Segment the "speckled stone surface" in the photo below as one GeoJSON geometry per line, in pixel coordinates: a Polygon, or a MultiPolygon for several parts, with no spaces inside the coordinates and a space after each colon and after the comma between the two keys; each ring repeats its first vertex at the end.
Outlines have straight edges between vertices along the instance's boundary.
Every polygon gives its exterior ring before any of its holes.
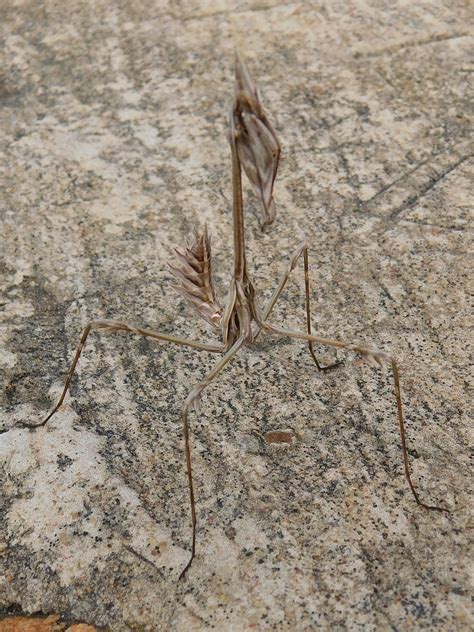
{"type": "MultiPolygon", "coordinates": [[[[361,0],[327,2],[104,0],[66,2],[2,0],[0,10],[1,224],[2,406],[0,445],[0,613],[55,613],[113,631],[160,630],[469,630],[472,625],[469,597],[467,524],[470,504],[468,458],[468,274],[471,156],[469,85],[473,75],[469,2],[361,0]],[[264,235],[257,229],[255,197],[248,193],[247,229],[251,268],[263,300],[270,295],[298,243],[306,236],[311,244],[315,331],[385,349],[399,358],[414,479],[424,499],[451,507],[451,515],[419,510],[404,479],[393,392],[388,371],[361,366],[348,353],[343,367],[329,375],[318,375],[303,344],[261,337],[255,349],[245,349],[203,396],[200,414],[191,418],[198,516],[198,554],[184,583],[176,581],[189,555],[191,529],[179,413],[187,392],[214,363],[214,357],[122,334],[92,334],[64,408],[43,428],[32,432],[17,424],[41,420],[57,398],[82,328],[92,318],[113,317],[202,340],[212,335],[170,287],[166,264],[172,247],[182,244],[192,225],[207,222],[212,233],[218,289],[223,297],[231,268],[231,197],[226,115],[233,87],[233,48],[237,43],[245,52],[284,148],[277,188],[278,220],[264,235]],[[290,428],[297,439],[286,445],[265,444],[258,436],[290,428]]],[[[275,321],[305,325],[301,273],[295,275],[275,314],[275,321]]],[[[335,355],[331,350],[317,349],[324,361],[335,355]]]]}

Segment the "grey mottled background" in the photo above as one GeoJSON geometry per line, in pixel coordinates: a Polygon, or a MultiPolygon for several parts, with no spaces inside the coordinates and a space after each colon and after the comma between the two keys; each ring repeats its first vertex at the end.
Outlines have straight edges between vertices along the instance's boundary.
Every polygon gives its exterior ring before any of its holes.
{"type": "MultiPolygon", "coordinates": [[[[471,157],[472,7],[469,2],[361,0],[323,2],[94,0],[74,2],[3,0],[0,7],[1,222],[2,386],[0,577],[0,611],[57,613],[113,630],[468,630],[472,626],[467,575],[468,465],[468,274],[471,157]],[[129,336],[94,334],[80,363],[70,398],[48,426],[35,432],[20,428],[19,422],[40,420],[56,399],[83,325],[94,317],[113,317],[200,339],[211,335],[171,288],[165,266],[172,246],[181,244],[193,224],[207,221],[213,236],[218,287],[223,297],[231,266],[231,194],[225,114],[233,87],[233,46],[244,49],[284,148],[277,188],[278,219],[263,236],[255,221],[256,200],[248,194],[247,228],[253,277],[264,299],[269,296],[294,249],[306,235],[311,244],[315,328],[319,333],[384,348],[400,360],[414,478],[424,499],[451,507],[450,516],[418,509],[403,477],[393,391],[388,372],[358,365],[349,354],[342,370],[318,376],[302,344],[262,338],[255,350],[245,350],[204,395],[200,414],[192,419],[199,527],[198,555],[184,583],[176,580],[189,555],[190,524],[179,410],[188,390],[212,365],[213,357],[129,336]],[[287,448],[261,444],[256,434],[292,427],[300,440],[287,448]]],[[[304,324],[301,274],[296,274],[274,319],[304,324]]],[[[329,360],[334,352],[320,348],[321,358],[329,360]]]]}

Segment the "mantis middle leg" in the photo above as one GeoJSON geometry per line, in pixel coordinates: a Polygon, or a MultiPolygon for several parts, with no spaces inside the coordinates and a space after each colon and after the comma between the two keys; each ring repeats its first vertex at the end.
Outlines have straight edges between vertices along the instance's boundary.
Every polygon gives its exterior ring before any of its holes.
{"type": "MultiPolygon", "coordinates": [[[[291,272],[295,269],[296,265],[303,254],[304,268],[305,292],[307,333],[312,334],[311,321],[310,282],[309,271],[308,246],[306,242],[302,242],[292,257],[286,271],[280,281],[262,315],[263,322],[267,321],[276,303],[288,282],[291,272]]],[[[313,340],[307,340],[310,353],[319,371],[327,371],[333,369],[342,364],[341,360],[327,366],[322,366],[317,358],[313,348],[313,340]]],[[[254,341],[257,338],[261,331],[261,328],[254,337],[254,341]]]]}
{"type": "Polygon", "coordinates": [[[88,323],[84,329],[78,346],[67,374],[65,385],[59,400],[54,408],[48,416],[41,422],[37,424],[33,424],[22,422],[22,426],[33,428],[44,426],[57,411],[62,404],[69,388],[78,362],[85,345],[88,337],[92,329],[102,329],[115,332],[122,331],[180,345],[188,346],[200,350],[211,352],[223,352],[225,349],[221,346],[198,342],[187,339],[181,338],[147,329],[140,328],[123,322],[111,320],[96,320],[88,323]]]}

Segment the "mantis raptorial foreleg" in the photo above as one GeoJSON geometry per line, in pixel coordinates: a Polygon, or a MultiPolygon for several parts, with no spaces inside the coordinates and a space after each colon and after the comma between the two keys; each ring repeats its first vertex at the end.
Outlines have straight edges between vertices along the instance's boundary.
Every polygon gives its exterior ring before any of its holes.
{"type": "Polygon", "coordinates": [[[32,424],[24,422],[21,424],[27,427],[34,428],[44,426],[57,411],[62,404],[69,388],[78,362],[85,345],[88,337],[92,329],[101,329],[113,332],[122,331],[180,345],[187,346],[200,350],[211,352],[222,352],[225,350],[223,346],[213,345],[194,341],[134,326],[123,322],[111,320],[96,320],[89,323],[84,329],[78,346],[67,374],[66,381],[60,399],[52,411],[45,420],[37,424],[32,424]]]}
{"type": "MultiPolygon", "coordinates": [[[[288,267],[281,279],[262,315],[263,323],[267,320],[280,296],[288,282],[291,273],[295,268],[302,255],[304,260],[305,299],[306,307],[306,317],[307,333],[312,334],[311,321],[310,282],[309,273],[308,246],[306,242],[302,242],[290,260],[288,267]]],[[[310,353],[319,371],[327,371],[333,369],[342,364],[341,360],[327,366],[322,366],[319,362],[315,354],[312,341],[308,339],[308,345],[310,353]]],[[[261,329],[254,335],[254,340],[257,338],[261,331],[261,329]]]]}
{"type": "Polygon", "coordinates": [[[391,367],[395,389],[399,427],[403,457],[405,474],[406,478],[417,504],[427,509],[451,513],[448,509],[441,507],[429,505],[421,501],[412,481],[410,472],[403,407],[402,402],[398,366],[395,359],[387,354],[381,351],[372,350],[349,343],[325,338],[306,333],[289,330],[264,321],[263,328],[268,332],[277,335],[307,341],[338,348],[350,350],[360,354],[370,360],[375,364],[381,365],[384,360],[389,362],[391,367]]]}
{"type": "Polygon", "coordinates": [[[191,557],[183,571],[181,573],[179,579],[182,579],[193,561],[195,554],[196,532],[196,516],[194,492],[192,473],[192,467],[190,447],[188,417],[189,410],[197,407],[200,396],[203,391],[222,370],[239,350],[245,342],[246,338],[243,336],[236,341],[214,367],[199,384],[195,386],[186,399],[182,411],[182,418],[187,469],[188,483],[190,498],[192,525],[192,548],[191,557]]]}

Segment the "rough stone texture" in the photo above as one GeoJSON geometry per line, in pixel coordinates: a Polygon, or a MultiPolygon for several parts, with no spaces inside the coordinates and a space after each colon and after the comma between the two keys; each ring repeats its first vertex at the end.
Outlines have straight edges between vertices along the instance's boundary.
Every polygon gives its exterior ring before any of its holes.
{"type": "MultiPolygon", "coordinates": [[[[469,2],[361,0],[323,2],[94,0],[73,2],[2,0],[0,10],[0,88],[2,196],[2,380],[0,602],[3,613],[52,613],[112,630],[470,630],[466,527],[469,506],[467,456],[468,303],[467,298],[470,154],[468,85],[472,77],[469,2]],[[212,233],[219,289],[223,296],[231,265],[231,199],[226,114],[232,89],[233,46],[238,43],[245,51],[284,147],[277,188],[278,218],[272,229],[260,235],[250,193],[247,229],[253,278],[266,299],[303,236],[311,243],[315,327],[319,333],[382,347],[400,358],[414,478],[424,499],[451,507],[450,516],[417,508],[403,475],[390,373],[358,365],[349,353],[343,368],[330,375],[317,375],[303,344],[262,337],[255,349],[246,349],[205,393],[200,414],[191,418],[199,524],[197,557],[184,583],[176,580],[189,555],[190,522],[179,412],[188,389],[213,365],[214,357],[125,335],[92,334],[65,406],[46,427],[32,432],[16,424],[40,420],[55,401],[82,328],[93,317],[114,317],[203,340],[211,335],[171,288],[165,265],[172,246],[181,244],[193,224],[207,221],[212,233]],[[256,436],[291,428],[298,440],[286,445],[267,445],[256,436]]],[[[303,326],[302,274],[295,274],[274,319],[303,326]]],[[[320,349],[322,359],[335,353],[320,349]]]]}

